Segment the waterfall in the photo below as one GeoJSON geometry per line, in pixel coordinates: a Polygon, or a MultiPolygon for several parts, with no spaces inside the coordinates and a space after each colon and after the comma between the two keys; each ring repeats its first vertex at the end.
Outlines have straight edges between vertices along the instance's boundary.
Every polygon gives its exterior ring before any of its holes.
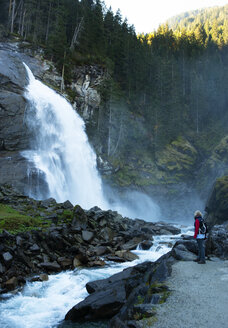
{"type": "MultiPolygon", "coordinates": [[[[84,208],[89,208],[96,205],[104,209],[108,207],[103,195],[101,179],[96,168],[96,156],[88,141],[85,131],[85,124],[81,118],[72,107],[68,101],[57,93],[39,81],[35,79],[29,68],[25,65],[28,73],[29,81],[25,94],[28,104],[26,111],[26,121],[33,136],[31,142],[31,150],[22,152],[24,157],[34,164],[39,176],[41,172],[43,175],[48,187],[48,196],[54,197],[58,203],[69,199],[73,204],[79,204],[84,208]]],[[[41,189],[39,197],[44,197],[41,189]]],[[[32,189],[29,196],[34,197],[32,189]]]]}
{"type": "Polygon", "coordinates": [[[121,196],[106,185],[105,192],[105,199],[102,187],[102,182],[96,167],[96,155],[89,143],[85,130],[85,126],[84,122],[66,99],[36,79],[28,67],[24,64],[27,70],[29,82],[25,92],[25,97],[27,100],[27,106],[25,114],[25,121],[30,131],[31,137],[30,150],[23,151],[22,154],[30,163],[28,170],[28,188],[27,192],[29,196],[38,199],[44,199],[50,197],[55,198],[57,202],[63,202],[69,199],[73,205],[78,204],[86,210],[96,205],[104,210],[111,208],[120,212],[123,216],[127,216],[133,218],[137,217],[151,221],[157,221],[160,216],[160,210],[150,197],[142,193],[129,190],[125,191],[121,196]]]}

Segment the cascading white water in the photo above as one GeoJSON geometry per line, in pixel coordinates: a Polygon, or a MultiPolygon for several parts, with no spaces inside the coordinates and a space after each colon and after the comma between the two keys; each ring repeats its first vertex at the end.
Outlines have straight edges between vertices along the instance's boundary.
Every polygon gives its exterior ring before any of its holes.
{"type": "Polygon", "coordinates": [[[99,206],[103,209],[107,209],[107,204],[103,196],[101,181],[96,168],[96,155],[89,144],[85,130],[84,122],[67,101],[67,100],[34,78],[32,73],[29,68],[25,65],[29,76],[29,84],[26,89],[25,96],[29,103],[26,115],[26,119],[35,138],[31,144],[32,150],[24,151],[23,154],[28,160],[34,164],[38,172],[43,172],[49,189],[49,196],[54,197],[59,203],[69,199],[73,204],[78,204],[87,209],[95,205],[99,206]]]}

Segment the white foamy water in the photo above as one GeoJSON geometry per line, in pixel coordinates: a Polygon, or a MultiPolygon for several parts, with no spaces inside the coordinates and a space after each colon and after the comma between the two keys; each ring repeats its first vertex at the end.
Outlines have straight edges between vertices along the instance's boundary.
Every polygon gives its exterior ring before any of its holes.
{"type": "MultiPolygon", "coordinates": [[[[106,267],[97,269],[85,269],[65,272],[55,275],[49,276],[49,281],[41,282],[27,283],[23,291],[14,296],[10,296],[10,294],[5,295],[5,300],[0,301],[0,315],[1,313],[0,324],[0,328],[52,328],[57,327],[60,322],[64,319],[65,315],[72,307],[85,298],[88,294],[85,287],[86,283],[90,281],[106,278],[126,268],[148,260],[153,262],[169,251],[171,247],[180,236],[158,236],[154,237],[154,244],[149,251],[137,250],[133,251],[139,256],[139,259],[132,262],[128,262],[119,264],[113,263],[106,267]]],[[[182,233],[192,234],[192,231],[187,231],[182,229],[182,233]]]]}
{"type": "Polygon", "coordinates": [[[95,205],[105,209],[108,207],[103,195],[101,181],[96,168],[96,156],[88,141],[85,131],[85,124],[78,114],[74,111],[71,105],[61,96],[54,91],[35,79],[30,69],[26,66],[29,78],[29,84],[26,89],[25,97],[27,98],[29,105],[27,109],[26,118],[31,129],[34,135],[34,139],[31,144],[32,150],[23,152],[23,154],[29,161],[34,163],[38,172],[43,172],[49,189],[49,196],[54,198],[59,202],[69,200],[74,204],[78,204],[87,209],[95,205]]]}

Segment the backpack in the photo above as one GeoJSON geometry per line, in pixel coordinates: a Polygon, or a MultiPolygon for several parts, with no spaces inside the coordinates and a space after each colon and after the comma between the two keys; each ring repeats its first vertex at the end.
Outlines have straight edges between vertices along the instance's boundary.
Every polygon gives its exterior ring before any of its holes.
{"type": "Polygon", "coordinates": [[[204,220],[203,218],[198,218],[200,224],[199,227],[199,233],[202,234],[207,234],[208,232],[208,228],[207,224],[204,220]]]}

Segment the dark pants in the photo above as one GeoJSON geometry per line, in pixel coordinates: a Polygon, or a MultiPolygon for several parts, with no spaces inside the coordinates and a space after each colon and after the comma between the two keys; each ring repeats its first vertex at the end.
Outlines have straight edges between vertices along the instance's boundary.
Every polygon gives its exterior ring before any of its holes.
{"type": "Polygon", "coordinates": [[[205,240],[203,239],[197,239],[198,249],[198,260],[203,261],[205,261],[205,240]]]}

